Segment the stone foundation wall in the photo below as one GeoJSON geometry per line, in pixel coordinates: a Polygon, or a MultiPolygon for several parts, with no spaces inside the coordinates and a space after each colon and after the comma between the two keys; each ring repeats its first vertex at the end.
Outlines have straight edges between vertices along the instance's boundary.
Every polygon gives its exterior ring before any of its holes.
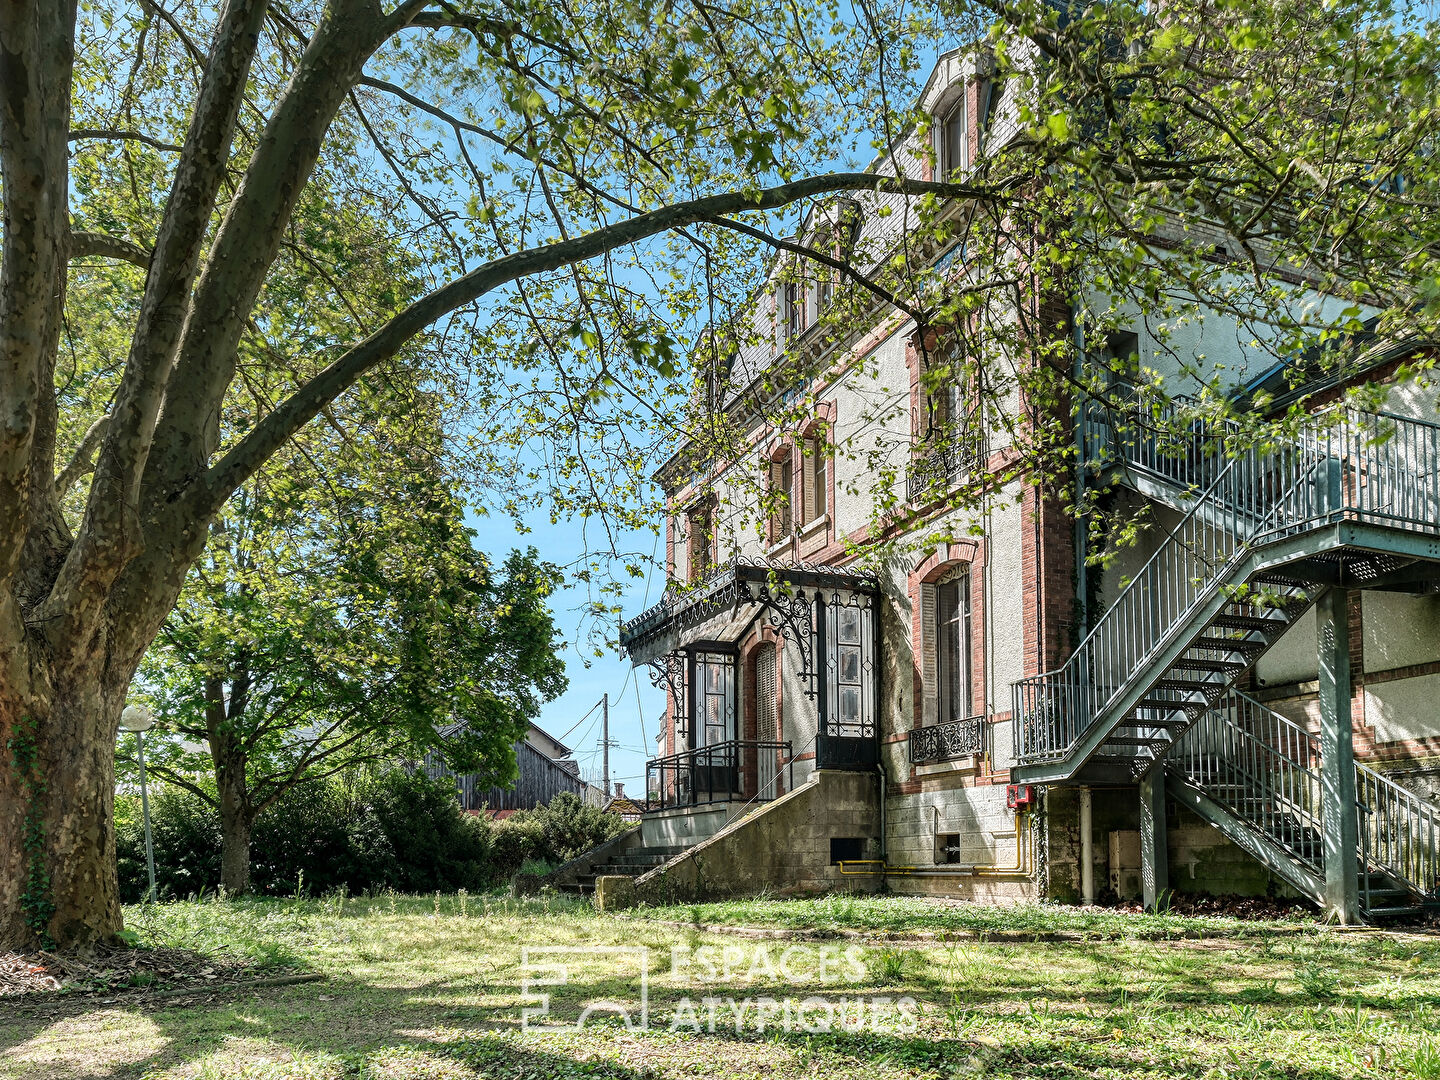
{"type": "MultiPolygon", "coordinates": [[[[1167,834],[1170,889],[1182,894],[1298,897],[1295,891],[1223,835],[1190,812],[1167,799],[1167,834]]],[[[1139,796],[1136,788],[1095,789],[1092,798],[1094,872],[1098,899],[1101,903],[1140,899],[1139,796]]],[[[1079,857],[1080,853],[1078,791],[1072,788],[1052,788],[1048,795],[1049,831],[1049,898],[1062,902],[1080,903],[1079,857]]]]}
{"type": "MultiPolygon", "coordinates": [[[[888,860],[892,866],[911,866],[923,870],[944,869],[943,856],[938,850],[937,835],[958,834],[960,864],[1009,867],[1017,863],[1016,815],[1006,807],[1004,785],[967,783],[965,770],[953,770],[951,774],[926,779],[922,790],[888,797],[886,817],[888,860]]],[[[892,875],[886,880],[889,892],[917,895],[933,895],[985,901],[1010,901],[1034,899],[1039,895],[1035,880],[1019,875],[1000,877],[948,872],[913,876],[892,875]]]]}

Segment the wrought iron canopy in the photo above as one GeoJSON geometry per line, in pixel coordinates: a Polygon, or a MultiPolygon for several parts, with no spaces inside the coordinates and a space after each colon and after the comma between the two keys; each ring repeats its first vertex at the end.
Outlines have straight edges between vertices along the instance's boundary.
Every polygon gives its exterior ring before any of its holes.
{"type": "MultiPolygon", "coordinates": [[[[817,591],[841,590],[867,597],[879,595],[879,580],[873,573],[811,564],[779,564],[766,561],[738,558],[714,568],[704,580],[690,587],[669,589],[657,604],[621,625],[620,647],[636,664],[647,663],[683,644],[684,633],[720,616],[741,617],[747,608],[756,613],[767,610],[772,624],[809,654],[813,629],[809,605],[817,591]]],[[[805,665],[813,671],[813,661],[805,665]]]]}

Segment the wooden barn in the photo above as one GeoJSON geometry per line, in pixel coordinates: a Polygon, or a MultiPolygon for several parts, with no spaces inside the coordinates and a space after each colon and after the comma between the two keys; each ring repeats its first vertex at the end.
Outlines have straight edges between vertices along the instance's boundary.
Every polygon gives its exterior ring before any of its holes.
{"type": "MultiPolygon", "coordinates": [[[[475,774],[455,777],[460,806],[468,812],[486,812],[502,815],[547,804],[559,793],[570,792],[583,799],[587,798],[590,785],[581,779],[579,765],[571,757],[571,750],[532,723],[526,737],[515,744],[518,775],[514,784],[509,787],[480,784],[475,774]]],[[[422,763],[426,773],[433,778],[455,776],[432,752],[422,763]]]]}

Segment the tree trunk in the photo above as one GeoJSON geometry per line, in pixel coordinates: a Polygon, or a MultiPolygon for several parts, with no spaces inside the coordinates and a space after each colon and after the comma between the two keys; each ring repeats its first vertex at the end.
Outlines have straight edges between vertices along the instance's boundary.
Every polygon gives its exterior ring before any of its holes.
{"type": "Polygon", "coordinates": [[[251,834],[254,816],[246,778],[247,755],[235,732],[225,697],[223,680],[210,677],[205,685],[207,735],[215,768],[222,835],[222,884],[229,895],[242,895],[250,891],[250,864],[251,834]]]}
{"type": "Polygon", "coordinates": [[[251,822],[245,812],[226,811],[226,804],[222,802],[221,816],[222,838],[222,885],[228,895],[242,895],[250,892],[251,848],[251,822]]]}
{"type": "Polygon", "coordinates": [[[113,811],[116,736],[125,688],[106,690],[105,665],[97,660],[84,668],[59,671],[32,670],[25,682],[43,691],[20,695],[14,682],[0,674],[0,868],[0,947],[80,948],[115,939],[122,926],[115,866],[113,811]]]}

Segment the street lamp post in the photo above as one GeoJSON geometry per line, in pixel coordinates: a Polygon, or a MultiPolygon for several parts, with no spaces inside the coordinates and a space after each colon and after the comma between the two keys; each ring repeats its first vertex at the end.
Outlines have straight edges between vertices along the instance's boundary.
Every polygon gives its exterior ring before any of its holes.
{"type": "Polygon", "coordinates": [[[133,732],[136,736],[145,842],[149,887],[146,899],[152,903],[156,897],[156,883],[150,815],[148,805],[147,782],[143,749],[143,734],[155,726],[155,716],[149,708],[143,705],[129,705],[122,710],[120,725],[122,729],[133,732]]]}

